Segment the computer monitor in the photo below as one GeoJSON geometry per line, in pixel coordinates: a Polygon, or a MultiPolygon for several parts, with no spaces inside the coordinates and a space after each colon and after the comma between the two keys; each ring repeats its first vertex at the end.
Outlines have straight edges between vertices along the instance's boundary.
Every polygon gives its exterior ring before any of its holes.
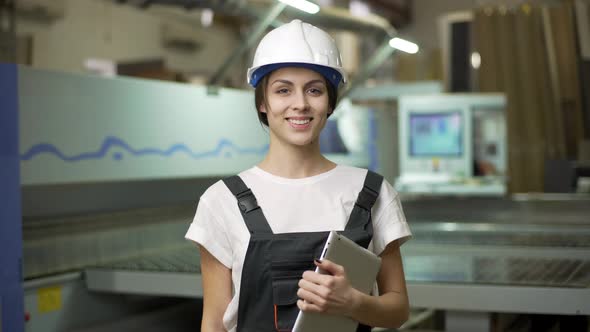
{"type": "Polygon", "coordinates": [[[399,120],[399,141],[400,175],[430,175],[439,178],[462,177],[472,177],[471,167],[472,149],[470,149],[471,143],[471,131],[470,114],[467,108],[457,105],[453,105],[446,100],[442,103],[429,101],[441,99],[433,97],[422,99],[405,96],[400,99],[399,120]]]}
{"type": "Polygon", "coordinates": [[[434,112],[409,113],[409,152],[411,156],[418,157],[459,157],[463,154],[464,148],[463,138],[464,134],[464,120],[460,111],[443,111],[434,112]]]}
{"type": "MultiPolygon", "coordinates": [[[[505,136],[503,110],[505,106],[505,97],[500,94],[437,94],[435,95],[408,95],[400,97],[398,103],[398,115],[399,177],[396,182],[396,187],[400,190],[432,192],[434,190],[445,190],[442,186],[473,182],[474,178],[483,175],[503,176],[504,170],[505,136]],[[496,171],[486,173],[478,172],[480,164],[485,164],[487,170],[492,168],[496,171]]],[[[473,189],[466,185],[462,190],[473,189]]]]}

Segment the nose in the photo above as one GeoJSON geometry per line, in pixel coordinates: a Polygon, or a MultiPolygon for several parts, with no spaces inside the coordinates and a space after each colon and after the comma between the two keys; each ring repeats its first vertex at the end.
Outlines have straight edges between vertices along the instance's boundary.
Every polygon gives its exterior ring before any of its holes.
{"type": "Polygon", "coordinates": [[[292,108],[296,110],[305,110],[309,109],[309,103],[307,97],[307,95],[303,92],[299,92],[294,95],[294,99],[293,101],[292,108]]]}

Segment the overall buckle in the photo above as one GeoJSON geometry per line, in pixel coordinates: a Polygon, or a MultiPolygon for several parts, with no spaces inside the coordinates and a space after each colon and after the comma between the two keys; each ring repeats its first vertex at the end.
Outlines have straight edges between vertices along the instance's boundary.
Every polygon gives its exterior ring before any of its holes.
{"type": "Polygon", "coordinates": [[[250,189],[247,190],[236,195],[238,200],[238,205],[240,209],[243,213],[248,213],[254,210],[259,208],[257,201],[255,197],[250,189]]]}

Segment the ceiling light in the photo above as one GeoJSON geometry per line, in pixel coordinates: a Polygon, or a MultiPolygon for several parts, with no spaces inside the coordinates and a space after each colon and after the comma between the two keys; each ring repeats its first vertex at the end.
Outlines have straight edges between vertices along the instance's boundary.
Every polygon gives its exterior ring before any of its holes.
{"type": "Polygon", "coordinates": [[[389,41],[389,45],[394,48],[407,53],[414,54],[418,52],[419,48],[417,44],[408,41],[400,38],[395,37],[397,38],[394,38],[389,41]]]}
{"type": "Polygon", "coordinates": [[[311,2],[306,0],[279,0],[279,1],[303,11],[311,14],[315,14],[319,12],[320,8],[317,4],[311,2]]]}
{"type": "Polygon", "coordinates": [[[212,9],[206,8],[202,10],[201,15],[201,25],[204,27],[209,27],[213,23],[214,13],[212,9]]]}
{"type": "Polygon", "coordinates": [[[479,69],[479,68],[481,64],[481,57],[479,53],[477,52],[473,52],[471,55],[471,64],[474,69],[479,69]]]}
{"type": "Polygon", "coordinates": [[[371,10],[368,4],[359,0],[351,0],[349,4],[349,9],[351,14],[355,16],[361,16],[359,17],[368,16],[371,14],[371,10]]]}

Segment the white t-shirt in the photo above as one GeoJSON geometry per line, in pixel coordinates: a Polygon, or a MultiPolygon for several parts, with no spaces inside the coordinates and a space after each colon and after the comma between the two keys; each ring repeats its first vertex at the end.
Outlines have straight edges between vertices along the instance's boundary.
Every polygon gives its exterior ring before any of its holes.
{"type": "MultiPolygon", "coordinates": [[[[314,232],[336,230],[344,230],[359,193],[363,187],[367,169],[338,165],[332,170],[315,176],[298,179],[289,179],[273,175],[257,167],[249,169],[239,174],[241,178],[254,194],[271,228],[274,233],[305,232],[314,232]]],[[[202,246],[224,265],[232,270],[233,296],[223,318],[223,322],[226,329],[231,332],[236,330],[242,269],[249,241],[250,235],[237,205],[235,197],[221,180],[214,184],[201,196],[194,219],[187,232],[186,237],[202,246]]],[[[368,249],[379,255],[390,242],[399,239],[401,244],[412,235],[404,216],[397,193],[388,182],[384,180],[377,200],[372,209],[373,237],[368,249]]]]}

